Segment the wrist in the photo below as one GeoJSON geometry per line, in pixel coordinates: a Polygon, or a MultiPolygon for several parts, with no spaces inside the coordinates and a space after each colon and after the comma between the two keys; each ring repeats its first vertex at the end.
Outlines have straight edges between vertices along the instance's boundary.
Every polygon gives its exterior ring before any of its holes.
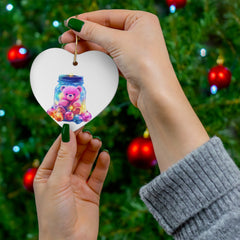
{"type": "Polygon", "coordinates": [[[159,77],[163,77],[163,75],[157,76],[154,80],[162,83],[147,87],[139,94],[138,107],[141,112],[149,130],[158,162],[161,171],[164,171],[181,159],[186,155],[204,143],[209,140],[209,138],[199,119],[193,110],[180,85],[174,73],[171,77],[170,75],[165,79],[159,79],[159,77]]]}
{"type": "MultiPolygon", "coordinates": [[[[61,236],[60,237],[58,232],[53,232],[52,233],[51,228],[47,227],[43,228],[42,226],[40,229],[39,227],[39,240],[56,240],[54,239],[63,240],[67,240],[65,239],[61,236]]],[[[50,226],[54,228],[53,230],[55,230],[54,226],[50,226]]]]}
{"type": "Polygon", "coordinates": [[[179,92],[181,88],[170,60],[166,61],[166,60],[161,62],[158,58],[152,59],[146,58],[142,63],[141,67],[141,71],[139,81],[141,83],[140,88],[138,102],[138,108],[144,110],[146,103],[146,99],[150,98],[154,104],[156,99],[158,106],[162,97],[164,101],[172,92],[179,92]]]}
{"type": "Polygon", "coordinates": [[[40,233],[39,231],[39,240],[57,240],[55,239],[62,240],[67,240],[63,238],[62,238],[58,236],[52,236],[50,233],[50,235],[46,233],[40,233]]]}

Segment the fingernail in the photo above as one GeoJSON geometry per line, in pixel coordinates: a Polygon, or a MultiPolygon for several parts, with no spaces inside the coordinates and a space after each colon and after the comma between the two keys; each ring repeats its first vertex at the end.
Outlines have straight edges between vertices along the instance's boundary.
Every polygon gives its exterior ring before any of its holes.
{"type": "Polygon", "coordinates": [[[59,44],[63,44],[61,39],[62,35],[61,34],[58,38],[58,40],[59,44]]]}
{"type": "Polygon", "coordinates": [[[109,153],[110,152],[106,149],[104,149],[103,152],[105,152],[109,153]]]}
{"type": "Polygon", "coordinates": [[[102,140],[99,136],[95,136],[92,138],[100,140],[101,142],[102,140]]]}
{"type": "Polygon", "coordinates": [[[67,22],[67,20],[64,20],[64,26],[67,27],[68,27],[67,22]]]}
{"type": "Polygon", "coordinates": [[[88,133],[92,135],[92,132],[91,131],[87,129],[83,129],[82,132],[84,132],[88,133]]]}
{"type": "Polygon", "coordinates": [[[65,142],[69,142],[70,138],[69,129],[69,125],[68,124],[64,124],[62,128],[62,141],[65,142]]]}
{"type": "Polygon", "coordinates": [[[61,47],[63,50],[66,44],[62,44],[61,47]]]}
{"type": "Polygon", "coordinates": [[[84,22],[75,18],[71,18],[68,22],[68,27],[78,32],[79,32],[81,31],[82,27],[84,24],[84,22]]]}

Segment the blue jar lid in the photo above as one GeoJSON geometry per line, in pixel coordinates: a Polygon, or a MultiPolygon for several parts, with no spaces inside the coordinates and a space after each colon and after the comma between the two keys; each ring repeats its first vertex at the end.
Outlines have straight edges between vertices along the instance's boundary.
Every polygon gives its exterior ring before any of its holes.
{"type": "Polygon", "coordinates": [[[70,75],[60,75],[59,78],[58,82],[73,83],[77,83],[82,84],[83,82],[83,77],[81,76],[74,75],[68,74],[70,75]]]}

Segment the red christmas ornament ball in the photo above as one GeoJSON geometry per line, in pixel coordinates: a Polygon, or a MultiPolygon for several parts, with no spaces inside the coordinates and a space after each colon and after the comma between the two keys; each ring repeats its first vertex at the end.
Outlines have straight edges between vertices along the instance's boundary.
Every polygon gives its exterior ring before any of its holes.
{"type": "Polygon", "coordinates": [[[9,61],[11,65],[15,68],[21,68],[25,67],[28,63],[30,58],[30,54],[28,49],[25,46],[21,45],[13,45],[15,46],[11,47],[7,54],[8,61],[9,61]]]}
{"type": "Polygon", "coordinates": [[[169,7],[173,5],[174,6],[178,9],[178,8],[182,8],[185,7],[185,6],[187,2],[187,0],[166,0],[166,2],[168,6],[169,7]]]}
{"type": "Polygon", "coordinates": [[[130,142],[130,143],[127,150],[128,161],[134,166],[139,168],[146,169],[153,167],[157,163],[156,158],[154,151],[152,142],[150,138],[138,137],[134,139],[130,142]]]}
{"type": "Polygon", "coordinates": [[[33,184],[34,178],[36,174],[38,168],[31,168],[27,170],[23,177],[23,184],[25,188],[29,191],[33,192],[33,184]]]}
{"type": "Polygon", "coordinates": [[[232,75],[230,70],[224,66],[223,65],[219,65],[210,69],[210,70],[208,74],[208,81],[211,87],[212,86],[214,85],[219,89],[228,87],[231,81],[231,77],[232,75]]]}

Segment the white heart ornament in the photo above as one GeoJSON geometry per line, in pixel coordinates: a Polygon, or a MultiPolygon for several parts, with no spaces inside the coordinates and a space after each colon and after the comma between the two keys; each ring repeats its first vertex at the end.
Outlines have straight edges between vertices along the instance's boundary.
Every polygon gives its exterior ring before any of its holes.
{"type": "Polygon", "coordinates": [[[69,124],[72,131],[75,131],[97,116],[102,110],[108,106],[115,94],[118,86],[119,79],[118,70],[115,63],[107,54],[97,51],[89,51],[76,56],[77,66],[73,65],[73,61],[74,55],[63,49],[57,48],[51,48],[40,53],[33,62],[30,73],[30,81],[32,90],[37,100],[44,110],[61,126],[65,123],[69,124]]]}

